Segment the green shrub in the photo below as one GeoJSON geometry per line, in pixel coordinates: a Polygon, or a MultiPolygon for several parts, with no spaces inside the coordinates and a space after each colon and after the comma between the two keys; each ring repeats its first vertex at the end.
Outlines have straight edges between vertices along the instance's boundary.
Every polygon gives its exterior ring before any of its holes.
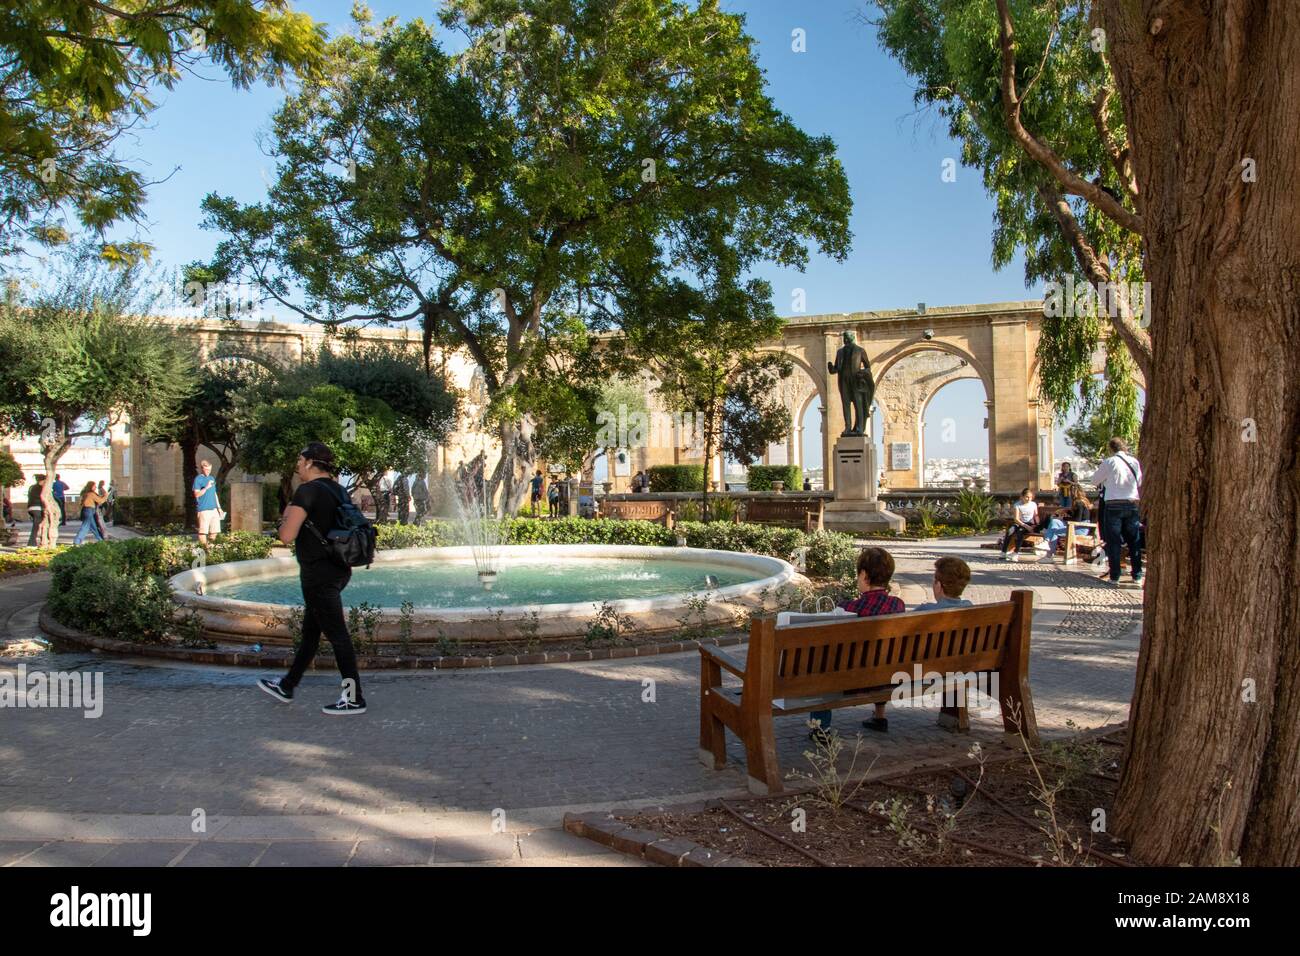
{"type": "Polygon", "coordinates": [[[278,483],[263,483],[261,487],[262,507],[263,521],[277,522],[280,516],[279,489],[278,483]]]}
{"type": "Polygon", "coordinates": [[[648,471],[650,482],[650,492],[655,493],[682,492],[702,492],[704,488],[704,477],[705,471],[703,465],[660,465],[651,467],[648,471]]]}
{"type": "Polygon", "coordinates": [[[708,506],[711,520],[715,521],[730,522],[736,516],[737,508],[736,499],[724,495],[720,496],[709,495],[708,506]]]}
{"type": "Polygon", "coordinates": [[[418,525],[412,524],[384,523],[376,526],[377,536],[376,548],[380,550],[411,548],[455,546],[464,543],[460,528],[453,522],[437,519],[433,519],[418,525]]]}
{"type": "Polygon", "coordinates": [[[657,523],[646,521],[607,519],[587,519],[569,517],[555,520],[524,518],[508,519],[502,539],[509,544],[596,544],[662,546],[672,544],[675,537],[668,529],[657,523]]]}
{"type": "Polygon", "coordinates": [[[956,496],[956,505],[958,512],[966,524],[970,526],[976,533],[983,533],[987,531],[996,512],[996,502],[992,496],[978,491],[963,488],[956,496]]]}
{"type": "Polygon", "coordinates": [[[801,465],[753,465],[748,468],[747,487],[749,491],[772,491],[774,481],[783,481],[785,490],[801,490],[803,481],[801,465]]]}
{"type": "Polygon", "coordinates": [[[173,497],[169,495],[156,495],[152,496],[120,496],[115,500],[114,523],[145,527],[157,527],[177,519],[177,512],[173,497]]]}
{"type": "Polygon", "coordinates": [[[116,566],[112,555],[104,551],[95,551],[96,546],[74,549],[67,556],[77,555],[77,561],[60,562],[64,571],[75,567],[75,573],[64,577],[65,587],[52,586],[48,598],[50,612],[60,623],[106,638],[145,643],[161,643],[173,626],[176,609],[171,600],[170,588],[161,576],[125,571],[116,566]]]}
{"type": "Polygon", "coordinates": [[[837,577],[854,572],[859,551],[851,536],[843,533],[820,530],[807,536],[808,551],[806,564],[809,573],[819,576],[837,577]]]}
{"type": "MultiPolygon", "coordinates": [[[[48,600],[51,613],[60,623],[103,637],[140,642],[158,643],[182,623],[172,602],[167,577],[191,568],[202,550],[195,539],[185,537],[155,536],[83,545],[60,553],[49,562],[52,579],[48,600]]],[[[270,539],[247,531],[218,535],[203,559],[207,564],[269,557],[273,543],[270,539]]]]}

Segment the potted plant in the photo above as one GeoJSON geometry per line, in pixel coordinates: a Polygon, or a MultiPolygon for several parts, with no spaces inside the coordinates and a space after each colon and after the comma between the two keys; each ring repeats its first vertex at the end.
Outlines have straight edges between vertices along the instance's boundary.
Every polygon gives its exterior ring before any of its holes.
{"type": "Polygon", "coordinates": [[[776,493],[782,493],[784,489],[784,480],[772,480],[772,490],[776,493]]]}

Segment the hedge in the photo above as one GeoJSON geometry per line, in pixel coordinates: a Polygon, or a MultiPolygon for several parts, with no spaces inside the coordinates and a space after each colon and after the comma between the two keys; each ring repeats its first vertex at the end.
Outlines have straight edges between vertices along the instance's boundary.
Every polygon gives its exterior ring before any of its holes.
{"type": "Polygon", "coordinates": [[[802,490],[803,482],[801,465],[753,465],[748,468],[746,486],[749,491],[772,491],[774,481],[783,481],[785,491],[802,490]]]}
{"type": "MultiPolygon", "coordinates": [[[[853,571],[858,553],[851,536],[836,532],[818,531],[810,535],[797,529],[745,523],[681,521],[674,532],[652,521],[568,518],[554,520],[515,518],[503,521],[502,542],[506,544],[589,544],[673,546],[679,534],[685,538],[688,547],[771,555],[788,561],[799,547],[808,547],[806,567],[813,575],[837,577],[853,571]]],[[[464,532],[458,523],[435,519],[420,525],[387,524],[378,526],[377,547],[384,549],[465,545],[464,532]]]]}
{"type": "Polygon", "coordinates": [[[115,499],[113,516],[115,523],[139,526],[156,526],[175,521],[180,513],[176,509],[173,497],[169,495],[154,495],[152,496],[120,496],[115,499]]]}
{"type": "Polygon", "coordinates": [[[702,492],[704,488],[704,465],[658,465],[648,469],[651,493],[684,492],[702,492]]]}
{"type": "MultiPolygon", "coordinates": [[[[160,643],[181,625],[166,578],[190,568],[201,550],[195,539],[170,536],[158,536],[92,543],[59,553],[49,563],[52,580],[47,602],[51,615],[62,624],[103,637],[137,642],[160,643]]],[[[207,564],[269,557],[274,541],[248,531],[218,535],[203,558],[207,564]]]]}

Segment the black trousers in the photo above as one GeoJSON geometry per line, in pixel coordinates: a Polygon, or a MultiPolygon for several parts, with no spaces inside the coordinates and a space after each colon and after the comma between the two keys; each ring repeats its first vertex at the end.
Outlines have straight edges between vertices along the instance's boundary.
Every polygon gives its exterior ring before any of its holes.
{"type": "Polygon", "coordinates": [[[300,577],[304,602],[304,613],[302,639],[288,673],[281,681],[281,687],[292,693],[318,652],[322,632],[331,643],[338,668],[344,681],[351,680],[355,689],[354,703],[364,704],[354,647],[348,632],[340,594],[350,580],[352,570],[340,568],[327,560],[301,566],[300,577]]]}
{"type": "Polygon", "coordinates": [[[1132,574],[1135,580],[1140,579],[1143,573],[1141,529],[1138,505],[1134,502],[1121,501],[1107,504],[1105,511],[1105,521],[1103,535],[1108,562],[1110,581],[1118,581],[1121,574],[1121,552],[1124,546],[1128,547],[1132,574]]]}

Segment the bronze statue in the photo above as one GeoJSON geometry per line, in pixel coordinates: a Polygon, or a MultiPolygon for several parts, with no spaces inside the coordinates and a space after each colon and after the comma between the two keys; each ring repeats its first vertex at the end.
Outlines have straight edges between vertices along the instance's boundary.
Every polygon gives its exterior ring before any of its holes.
{"type": "Polygon", "coordinates": [[[846,427],[841,436],[860,436],[866,433],[869,411],[874,395],[875,386],[865,350],[855,342],[853,331],[844,331],[843,336],[844,345],[837,351],[834,363],[828,363],[828,371],[838,376],[838,385],[846,427]]]}

